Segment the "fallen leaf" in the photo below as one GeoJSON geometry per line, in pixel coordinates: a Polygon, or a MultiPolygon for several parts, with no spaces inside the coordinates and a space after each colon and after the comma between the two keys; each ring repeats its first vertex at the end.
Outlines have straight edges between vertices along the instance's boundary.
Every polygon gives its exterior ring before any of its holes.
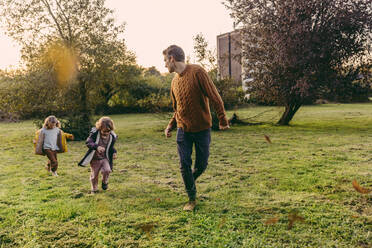
{"type": "Polygon", "coordinates": [[[270,136],[264,135],[265,138],[267,142],[271,144],[272,143],[269,137],[270,136]]]}
{"type": "Polygon", "coordinates": [[[142,231],[146,233],[147,237],[150,239],[152,239],[151,233],[150,233],[153,229],[155,226],[155,224],[153,223],[148,223],[144,224],[140,224],[139,227],[142,231]]]}
{"type": "Polygon", "coordinates": [[[146,232],[150,232],[155,226],[155,224],[153,223],[149,223],[145,224],[142,224],[138,226],[142,229],[142,231],[146,232]]]}
{"type": "Polygon", "coordinates": [[[265,221],[264,223],[265,225],[269,225],[276,224],[278,222],[279,218],[277,217],[273,217],[275,218],[271,218],[265,221]]]}
{"type": "Polygon", "coordinates": [[[363,194],[367,194],[372,190],[365,188],[361,187],[356,180],[353,180],[352,184],[355,190],[360,193],[363,194]]]}
{"type": "Polygon", "coordinates": [[[156,198],[155,201],[157,202],[161,202],[161,199],[160,198],[156,198]]]}
{"type": "Polygon", "coordinates": [[[296,221],[300,222],[304,222],[305,219],[297,214],[298,213],[290,213],[288,216],[289,223],[288,226],[288,230],[292,229],[293,226],[296,221]]]}
{"type": "Polygon", "coordinates": [[[221,221],[218,226],[218,228],[221,228],[225,225],[226,221],[226,217],[223,217],[221,221]]]}

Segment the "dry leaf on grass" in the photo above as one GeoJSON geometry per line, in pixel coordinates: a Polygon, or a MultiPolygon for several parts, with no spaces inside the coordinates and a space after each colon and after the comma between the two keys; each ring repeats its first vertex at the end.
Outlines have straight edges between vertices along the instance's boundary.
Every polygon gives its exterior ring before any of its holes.
{"type": "Polygon", "coordinates": [[[223,217],[221,220],[221,221],[218,226],[218,228],[221,228],[225,225],[226,221],[226,217],[223,217]]]}
{"type": "Polygon", "coordinates": [[[155,226],[155,224],[153,223],[148,223],[146,224],[142,224],[138,226],[140,227],[142,231],[146,232],[150,232],[155,226]]]}
{"type": "Polygon", "coordinates": [[[288,226],[288,230],[292,229],[293,226],[296,221],[300,222],[304,222],[305,220],[304,218],[300,216],[296,213],[290,213],[288,216],[289,223],[288,226]]]}
{"type": "Polygon", "coordinates": [[[271,144],[272,143],[269,137],[270,136],[264,135],[266,141],[271,144]]]}
{"type": "Polygon", "coordinates": [[[360,193],[363,194],[369,194],[367,193],[371,192],[371,190],[366,188],[361,187],[356,180],[353,180],[352,184],[355,190],[360,193]]]}
{"type": "Polygon", "coordinates": [[[277,223],[279,219],[278,217],[273,217],[275,218],[271,218],[265,221],[264,224],[267,225],[272,225],[277,223]]]}
{"type": "Polygon", "coordinates": [[[141,224],[138,226],[142,231],[146,233],[147,237],[150,239],[152,238],[150,233],[153,229],[155,226],[155,224],[153,223],[147,223],[145,224],[141,224]]]}

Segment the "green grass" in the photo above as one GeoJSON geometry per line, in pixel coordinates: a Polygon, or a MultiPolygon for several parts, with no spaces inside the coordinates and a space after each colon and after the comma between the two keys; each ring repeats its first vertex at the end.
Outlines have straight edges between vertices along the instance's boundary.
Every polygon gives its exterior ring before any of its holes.
{"type": "MultiPolygon", "coordinates": [[[[0,123],[0,247],[261,247],[372,247],[372,195],[361,195],[353,189],[351,183],[354,178],[364,187],[372,188],[372,104],[306,106],[300,109],[289,127],[281,127],[268,124],[256,126],[235,126],[225,132],[213,132],[209,167],[197,182],[199,203],[194,214],[181,211],[186,198],[179,169],[175,138],[165,139],[162,130],[168,121],[149,114],[113,115],[119,137],[117,145],[118,155],[114,170],[110,177],[109,190],[93,196],[88,195],[90,187],[88,168],[77,167],[77,163],[86,151],[84,142],[69,142],[69,153],[59,155],[59,178],[48,175],[44,168],[47,158],[33,154],[32,138],[35,129],[30,121],[18,123],[0,123]],[[288,231],[288,215],[293,211],[305,219],[305,223],[295,222],[293,228],[288,231]],[[277,224],[265,225],[265,221],[274,217],[280,218],[277,224]],[[265,143],[264,134],[270,136],[272,144],[265,143]]],[[[278,120],[278,108],[254,107],[234,111],[242,118],[247,118],[265,110],[274,109],[260,116],[260,120],[278,120]]]]}

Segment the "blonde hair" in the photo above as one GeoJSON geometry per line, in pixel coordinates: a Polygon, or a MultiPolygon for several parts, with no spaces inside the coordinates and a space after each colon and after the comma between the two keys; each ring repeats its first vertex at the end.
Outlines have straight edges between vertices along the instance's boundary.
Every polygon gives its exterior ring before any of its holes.
{"type": "Polygon", "coordinates": [[[103,116],[105,117],[102,117],[97,121],[95,125],[98,130],[100,130],[104,128],[109,129],[110,131],[115,129],[114,123],[112,119],[109,117],[103,116]]]}
{"type": "Polygon", "coordinates": [[[51,124],[54,123],[56,124],[56,128],[57,127],[59,126],[59,122],[57,118],[53,115],[51,115],[47,117],[44,121],[43,127],[49,129],[51,129],[51,124]]]}

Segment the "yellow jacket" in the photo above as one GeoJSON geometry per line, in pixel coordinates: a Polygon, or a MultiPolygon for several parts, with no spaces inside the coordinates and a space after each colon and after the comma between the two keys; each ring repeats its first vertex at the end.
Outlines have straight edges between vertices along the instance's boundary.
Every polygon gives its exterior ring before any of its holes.
{"type": "MultiPolygon", "coordinates": [[[[67,144],[67,139],[73,140],[74,138],[74,136],[72,134],[63,132],[64,131],[60,130],[60,135],[61,139],[56,141],[58,145],[59,141],[60,141],[61,146],[59,151],[57,152],[62,153],[63,153],[68,151],[67,144]]],[[[44,155],[44,152],[42,151],[43,143],[43,138],[41,139],[39,139],[41,135],[40,134],[40,133],[42,129],[40,129],[35,132],[35,136],[33,142],[34,144],[35,154],[44,155]]]]}
{"type": "Polygon", "coordinates": [[[75,139],[74,138],[73,134],[68,133],[64,132],[61,129],[62,139],[62,143],[63,151],[66,152],[68,151],[67,144],[67,139],[71,140],[75,139]]]}

